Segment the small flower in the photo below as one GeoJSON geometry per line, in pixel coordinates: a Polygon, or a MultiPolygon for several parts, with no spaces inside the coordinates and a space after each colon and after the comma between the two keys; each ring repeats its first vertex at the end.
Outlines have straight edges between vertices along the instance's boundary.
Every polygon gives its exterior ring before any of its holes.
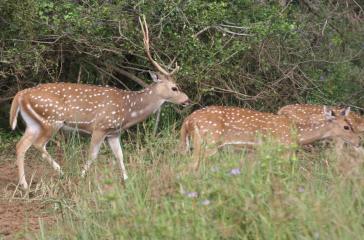
{"type": "Polygon", "coordinates": [[[196,192],[186,192],[185,194],[187,197],[194,198],[198,197],[198,193],[196,192]]]}
{"type": "Polygon", "coordinates": [[[305,191],[304,187],[300,186],[298,189],[298,192],[303,193],[305,191]]]}
{"type": "Polygon", "coordinates": [[[232,170],[231,168],[230,175],[239,175],[241,173],[239,168],[233,168],[232,170]]]}
{"type": "Polygon", "coordinates": [[[206,199],[202,201],[201,204],[205,206],[209,205],[210,204],[210,200],[206,199]]]}
{"type": "Polygon", "coordinates": [[[320,81],[324,81],[325,79],[325,78],[322,74],[319,79],[320,81]]]}

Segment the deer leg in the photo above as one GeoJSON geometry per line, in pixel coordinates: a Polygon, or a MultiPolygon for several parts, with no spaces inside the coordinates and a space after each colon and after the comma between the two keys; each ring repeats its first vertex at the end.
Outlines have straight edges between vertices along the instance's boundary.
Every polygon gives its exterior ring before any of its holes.
{"type": "Polygon", "coordinates": [[[111,149],[112,149],[113,153],[118,161],[119,161],[119,165],[123,179],[125,180],[128,178],[127,174],[123,160],[123,155],[122,148],[121,148],[119,136],[115,137],[108,137],[107,139],[111,149]]]}
{"type": "Polygon", "coordinates": [[[217,141],[215,137],[211,135],[212,136],[206,136],[205,134],[203,138],[200,133],[196,128],[194,132],[193,143],[193,150],[194,148],[193,157],[194,161],[193,168],[194,170],[198,170],[202,161],[216,153],[218,149],[218,147],[216,143],[217,141]]]}
{"type": "Polygon", "coordinates": [[[27,128],[24,134],[16,146],[16,150],[17,162],[19,179],[19,183],[22,189],[26,190],[27,188],[28,190],[28,185],[25,176],[24,165],[24,161],[26,152],[31,146],[39,133],[36,129],[27,128]]]}
{"type": "Polygon", "coordinates": [[[201,159],[201,149],[202,141],[201,137],[199,133],[198,134],[196,129],[194,132],[193,143],[193,162],[194,160],[193,166],[192,168],[196,171],[198,170],[200,165],[201,159]]]}
{"type": "Polygon", "coordinates": [[[194,132],[193,143],[193,150],[194,148],[193,157],[194,161],[193,168],[194,170],[198,170],[200,166],[202,161],[204,161],[206,157],[213,155],[216,151],[217,150],[211,147],[213,146],[208,143],[213,139],[211,139],[205,136],[203,138],[197,128],[194,132]]]}
{"type": "Polygon", "coordinates": [[[41,133],[39,137],[35,140],[34,146],[42,153],[42,158],[46,159],[53,168],[55,170],[56,170],[62,177],[63,173],[59,165],[51,156],[47,151],[46,148],[46,146],[51,137],[53,133],[52,129],[48,128],[44,128],[41,133]]]}
{"type": "Polygon", "coordinates": [[[92,134],[89,152],[89,158],[86,162],[81,173],[81,177],[85,177],[86,173],[90,167],[97,157],[101,145],[105,138],[105,133],[100,131],[94,131],[92,134]]]}

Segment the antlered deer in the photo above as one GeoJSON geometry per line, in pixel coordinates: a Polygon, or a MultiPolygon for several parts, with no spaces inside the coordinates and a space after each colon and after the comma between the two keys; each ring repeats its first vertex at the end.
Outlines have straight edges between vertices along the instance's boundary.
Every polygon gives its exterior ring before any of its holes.
{"type": "MultiPolygon", "coordinates": [[[[288,105],[283,107],[279,109],[278,114],[286,116],[296,123],[307,124],[317,121],[323,120],[322,111],[322,106],[318,105],[308,104],[294,104],[288,105]]],[[[355,112],[351,112],[349,116],[347,116],[347,120],[351,125],[355,133],[360,134],[364,132],[364,118],[355,112]]],[[[335,142],[337,153],[341,153],[344,143],[340,138],[335,138],[335,142]]],[[[342,110],[338,107],[333,107],[331,108],[338,112],[342,110]]],[[[362,150],[355,148],[355,150],[363,151],[362,150]]]]}
{"type": "Polygon", "coordinates": [[[315,122],[308,124],[301,124],[293,122],[286,116],[262,112],[236,107],[211,106],[200,110],[195,111],[184,120],[181,130],[181,147],[188,151],[189,145],[189,140],[193,139],[193,148],[194,168],[198,169],[201,160],[206,156],[214,154],[219,148],[225,145],[256,145],[261,143],[259,136],[271,136],[283,144],[297,143],[302,145],[310,143],[321,139],[333,137],[339,137],[356,146],[359,145],[359,137],[354,133],[351,125],[347,118],[351,109],[345,109],[342,113],[338,114],[326,107],[322,107],[322,115],[325,120],[315,122]]]}
{"type": "Polygon", "coordinates": [[[148,27],[145,18],[140,22],[144,38],[144,46],[147,57],[156,69],[157,73],[150,73],[155,83],[140,91],[126,91],[114,88],[81,84],[63,83],[56,83],[44,84],[18,92],[13,100],[10,112],[10,124],[13,130],[17,124],[17,118],[19,111],[26,125],[26,130],[20,141],[17,143],[16,150],[19,179],[20,186],[24,189],[28,188],[24,170],[24,159],[26,151],[33,145],[42,152],[42,156],[52,165],[55,170],[62,174],[60,167],[46,150],[46,145],[50,138],[61,128],[67,128],[74,129],[91,134],[91,140],[89,152],[89,158],[82,171],[82,176],[84,176],[92,163],[96,158],[102,143],[106,138],[119,164],[123,178],[127,180],[127,175],[123,161],[123,155],[120,143],[120,135],[122,131],[144,120],[151,114],[159,109],[164,102],[170,102],[185,105],[189,103],[189,99],[186,94],[180,91],[172,76],[178,69],[178,65],[173,71],[169,72],[160,66],[152,57],[150,52],[148,27]]]}

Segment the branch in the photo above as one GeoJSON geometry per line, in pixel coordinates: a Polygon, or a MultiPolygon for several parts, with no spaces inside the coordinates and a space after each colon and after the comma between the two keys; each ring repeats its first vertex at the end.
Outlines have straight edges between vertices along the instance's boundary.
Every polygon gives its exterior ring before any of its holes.
{"type": "Polygon", "coordinates": [[[235,32],[232,31],[227,29],[226,27],[218,26],[215,28],[217,29],[224,32],[232,35],[243,36],[254,36],[254,34],[243,33],[235,32]]]}
{"type": "Polygon", "coordinates": [[[194,37],[197,37],[204,32],[212,28],[232,35],[243,36],[254,36],[254,34],[244,33],[240,32],[236,32],[229,29],[229,28],[238,29],[245,31],[249,29],[248,27],[239,26],[224,24],[219,24],[217,25],[207,26],[195,34],[194,33],[194,37]]]}
{"type": "Polygon", "coordinates": [[[195,34],[194,37],[197,37],[204,32],[212,28],[215,28],[215,26],[208,26],[204,28],[195,34]]]}
{"type": "Polygon", "coordinates": [[[98,70],[106,74],[118,82],[122,85],[128,90],[130,90],[125,84],[112,74],[103,69],[92,63],[87,61],[87,62],[98,70]]]}
{"type": "MultiPolygon", "coordinates": [[[[303,4],[307,6],[312,12],[316,17],[320,17],[320,14],[318,12],[321,10],[319,9],[315,6],[314,6],[310,0],[302,0],[303,4]]],[[[341,31],[334,25],[329,22],[327,22],[329,26],[333,29],[342,37],[343,37],[343,35],[341,31]]]]}
{"type": "Polygon", "coordinates": [[[139,85],[143,87],[147,87],[149,85],[146,83],[141,79],[137,77],[129,72],[125,70],[115,66],[111,66],[113,70],[114,70],[119,73],[128,78],[139,84],[139,85]]]}
{"type": "Polygon", "coordinates": [[[355,1],[357,0],[352,0],[360,9],[361,12],[364,12],[363,8],[361,6],[358,2],[355,1]]]}

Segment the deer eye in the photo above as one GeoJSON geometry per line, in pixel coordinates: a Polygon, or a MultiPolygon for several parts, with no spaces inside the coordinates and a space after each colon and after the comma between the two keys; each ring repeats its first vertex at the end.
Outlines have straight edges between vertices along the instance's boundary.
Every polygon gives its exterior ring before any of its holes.
{"type": "Polygon", "coordinates": [[[178,91],[178,89],[179,88],[175,87],[170,88],[173,90],[171,91],[178,91]]]}
{"type": "Polygon", "coordinates": [[[350,130],[350,127],[348,126],[344,126],[345,131],[346,130],[350,130]]]}

